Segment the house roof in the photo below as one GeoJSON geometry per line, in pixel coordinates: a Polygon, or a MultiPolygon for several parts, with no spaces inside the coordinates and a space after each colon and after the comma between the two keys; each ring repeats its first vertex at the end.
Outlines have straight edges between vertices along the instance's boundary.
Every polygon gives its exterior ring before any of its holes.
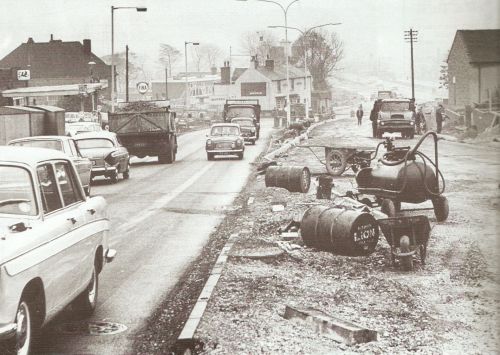
{"type": "Polygon", "coordinates": [[[31,78],[35,79],[42,78],[86,77],[90,75],[90,68],[88,63],[92,62],[96,63],[93,69],[93,74],[102,78],[109,76],[110,70],[110,66],[106,65],[101,59],[91,52],[85,52],[83,43],[77,41],[65,42],[61,40],[51,40],[48,42],[34,42],[31,38],[25,43],[23,43],[3,58],[0,61],[0,67],[12,68],[13,67],[30,68],[31,72],[31,78]]]}
{"type": "MultiPolygon", "coordinates": [[[[280,80],[286,80],[286,67],[275,67],[274,70],[270,70],[265,67],[258,67],[256,70],[271,80],[275,81],[280,80]]],[[[293,66],[289,66],[289,78],[291,79],[304,77],[304,70],[293,66]]],[[[308,71],[307,76],[310,76],[310,73],[308,71]]]]}
{"type": "Polygon", "coordinates": [[[233,82],[237,80],[248,68],[235,68],[232,75],[231,80],[233,82]]]}
{"type": "MultiPolygon", "coordinates": [[[[457,30],[453,43],[454,45],[460,35],[465,44],[468,55],[469,55],[470,63],[500,63],[500,29],[492,29],[488,30],[457,30]]],[[[450,50],[450,55],[454,49],[452,44],[452,50],[450,50]]]]}

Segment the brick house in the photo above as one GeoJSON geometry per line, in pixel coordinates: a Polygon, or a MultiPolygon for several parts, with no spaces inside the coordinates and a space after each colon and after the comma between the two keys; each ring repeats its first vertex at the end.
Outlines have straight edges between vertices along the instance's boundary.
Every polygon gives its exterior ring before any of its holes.
{"type": "Polygon", "coordinates": [[[500,101],[500,29],[493,30],[457,30],[452,46],[447,59],[448,66],[449,88],[449,106],[456,108],[462,108],[467,105],[471,105],[475,103],[483,103],[491,96],[493,100],[500,101]]]}
{"type": "MultiPolygon", "coordinates": [[[[64,42],[61,40],[54,40],[52,34],[49,42],[36,42],[30,37],[27,42],[20,45],[0,60],[0,68],[14,68],[30,71],[30,79],[24,82],[26,87],[45,87],[75,84],[97,83],[106,81],[110,83],[111,71],[111,66],[106,64],[91,51],[91,39],[84,39],[83,42],[73,41],[64,42]]],[[[109,97],[109,89],[103,91],[99,94],[109,97]]],[[[10,87],[1,87],[0,90],[3,90],[20,86],[11,84],[10,87]]],[[[58,99],[52,97],[52,101],[58,99]]],[[[106,83],[103,87],[109,86],[106,83]]]]}

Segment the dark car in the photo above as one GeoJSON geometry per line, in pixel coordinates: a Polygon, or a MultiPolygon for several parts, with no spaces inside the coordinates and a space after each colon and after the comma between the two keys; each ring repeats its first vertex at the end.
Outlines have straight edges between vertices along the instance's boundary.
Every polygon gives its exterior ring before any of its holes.
{"type": "Polygon", "coordinates": [[[207,159],[212,161],[216,155],[236,155],[240,160],[243,159],[245,147],[239,124],[229,123],[220,123],[212,125],[209,136],[207,135],[206,145],[207,159]]]}
{"type": "Polygon", "coordinates": [[[236,118],[232,118],[231,123],[239,124],[238,125],[240,126],[241,134],[245,142],[250,142],[251,144],[255,144],[255,143],[258,138],[257,133],[257,129],[256,120],[252,118],[249,118],[240,117],[236,118]]]}
{"type": "Polygon", "coordinates": [[[119,173],[123,175],[124,180],[130,178],[130,157],[127,149],[120,144],[115,133],[105,131],[97,132],[81,133],[74,137],[78,147],[82,155],[88,157],[92,162],[91,177],[102,176],[110,179],[115,184],[118,180],[119,173]]]}

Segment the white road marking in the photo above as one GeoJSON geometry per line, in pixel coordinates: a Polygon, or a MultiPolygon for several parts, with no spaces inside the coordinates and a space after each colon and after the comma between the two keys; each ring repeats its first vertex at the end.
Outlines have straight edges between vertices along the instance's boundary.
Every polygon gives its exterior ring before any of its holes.
{"type": "Polygon", "coordinates": [[[155,213],[161,208],[163,207],[176,197],[187,189],[213,166],[214,162],[211,162],[205,166],[195,174],[187,180],[172,191],[160,198],[156,200],[151,204],[149,208],[140,213],[126,223],[118,227],[114,235],[119,235],[122,233],[127,232],[135,226],[149,217],[155,213]]]}

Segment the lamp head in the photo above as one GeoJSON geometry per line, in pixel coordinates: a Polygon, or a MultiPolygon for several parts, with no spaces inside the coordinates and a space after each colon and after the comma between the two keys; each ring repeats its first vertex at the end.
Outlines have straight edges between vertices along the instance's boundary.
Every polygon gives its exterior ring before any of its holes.
{"type": "Polygon", "coordinates": [[[137,12],[147,12],[147,7],[136,7],[137,12]]]}

